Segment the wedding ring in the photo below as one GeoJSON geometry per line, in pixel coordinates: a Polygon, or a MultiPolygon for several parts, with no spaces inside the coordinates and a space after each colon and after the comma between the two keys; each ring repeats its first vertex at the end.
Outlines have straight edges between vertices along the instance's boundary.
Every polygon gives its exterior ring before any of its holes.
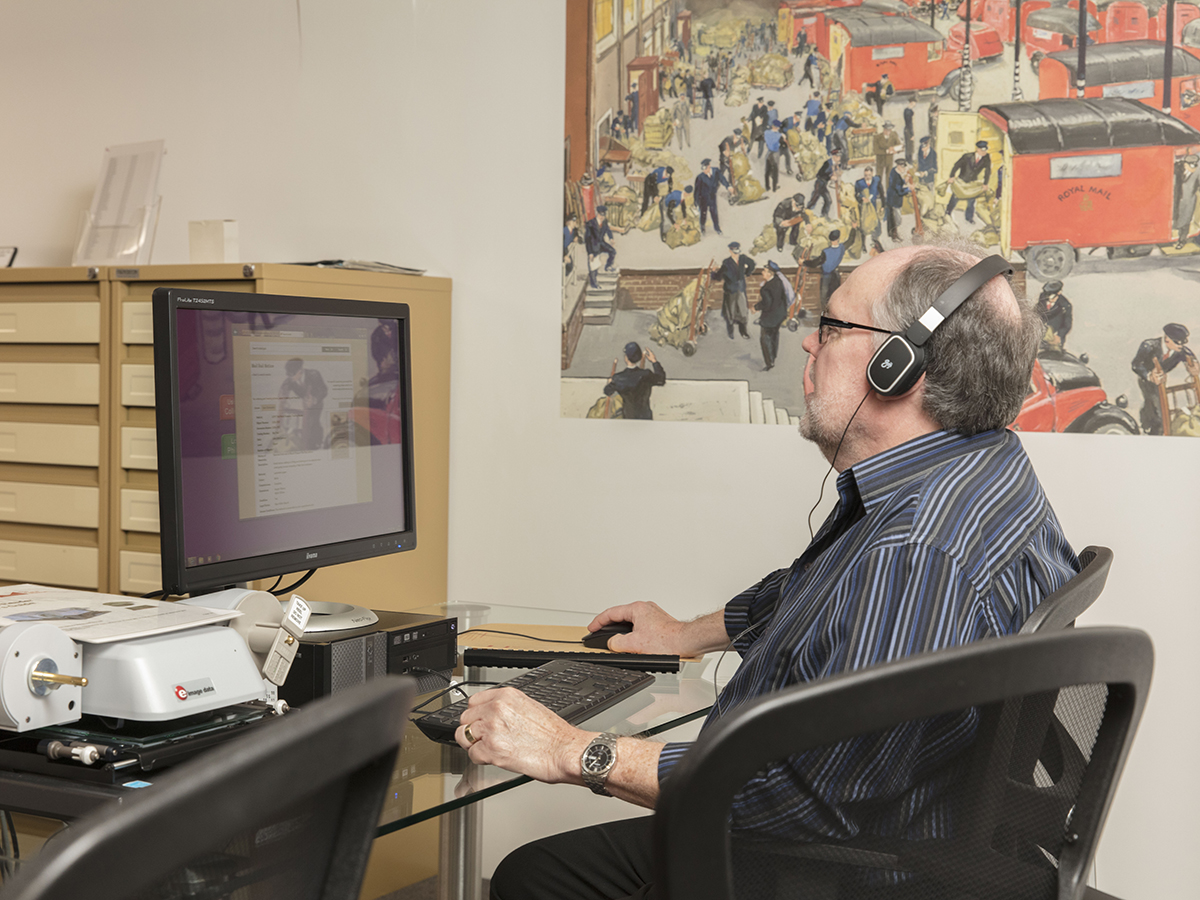
{"type": "Polygon", "coordinates": [[[470,725],[469,724],[464,727],[464,734],[468,741],[472,744],[478,741],[480,738],[473,736],[470,725]]]}

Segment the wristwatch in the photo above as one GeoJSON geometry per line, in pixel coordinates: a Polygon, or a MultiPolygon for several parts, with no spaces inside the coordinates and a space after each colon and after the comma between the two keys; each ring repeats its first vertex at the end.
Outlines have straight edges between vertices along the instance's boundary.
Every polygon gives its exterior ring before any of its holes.
{"type": "Polygon", "coordinates": [[[617,740],[613,734],[599,733],[585,748],[581,757],[582,778],[585,785],[598,795],[611,796],[605,787],[607,779],[617,760],[616,746],[617,740]]]}

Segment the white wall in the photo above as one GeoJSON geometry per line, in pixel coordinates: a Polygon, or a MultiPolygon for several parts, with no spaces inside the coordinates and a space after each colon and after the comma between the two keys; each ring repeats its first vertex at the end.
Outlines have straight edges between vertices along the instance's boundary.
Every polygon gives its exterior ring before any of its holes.
{"type": "MultiPolygon", "coordinates": [[[[162,206],[154,263],[186,263],[189,219],[236,218],[244,261],[288,261],[345,256],[415,265],[454,279],[450,588],[453,601],[518,602],[591,610],[630,597],[653,598],[685,616],[707,611],[771,568],[791,562],[807,542],[806,516],[816,497],[824,462],[788,428],[568,420],[558,418],[559,276],[564,21],[561,6],[544,0],[414,0],[407,2],[246,0],[6,0],[0,7],[0,243],[20,245],[22,265],[67,265],[80,212],[88,205],[105,145],[166,138],[162,206]]],[[[1199,654],[1193,648],[1200,621],[1195,583],[1197,446],[1188,440],[1032,436],[1025,441],[1074,544],[1105,543],[1117,552],[1110,588],[1085,621],[1136,625],[1152,633],[1160,659],[1152,698],[1100,851],[1099,886],[1127,898],[1194,897],[1184,860],[1200,838],[1197,780],[1199,654]]]]}

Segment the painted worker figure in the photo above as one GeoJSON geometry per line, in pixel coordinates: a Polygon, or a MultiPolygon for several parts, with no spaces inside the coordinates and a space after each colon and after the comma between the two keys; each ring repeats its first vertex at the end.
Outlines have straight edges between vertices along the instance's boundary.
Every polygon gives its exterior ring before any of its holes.
{"type": "Polygon", "coordinates": [[[764,136],[764,142],[768,152],[765,167],[764,179],[766,190],[777,191],[779,187],[779,160],[786,143],[780,130],[780,123],[776,122],[771,124],[764,136]]]}
{"type": "Polygon", "coordinates": [[[743,338],[749,339],[749,334],[746,327],[748,312],[746,278],[756,270],[755,262],[749,257],[740,253],[740,243],[735,241],[728,244],[729,256],[718,266],[714,266],[711,270],[713,280],[723,282],[722,316],[726,321],[728,337],[733,338],[735,325],[743,338]]]}
{"type": "Polygon", "coordinates": [[[920,138],[916,161],[917,167],[917,178],[923,184],[932,188],[935,184],[937,169],[937,159],[932,147],[930,136],[920,138]]]}
{"type": "Polygon", "coordinates": [[[712,77],[705,77],[697,86],[703,101],[703,119],[708,119],[715,116],[713,105],[713,96],[716,89],[716,85],[712,77]]]}
{"type": "Polygon", "coordinates": [[[842,244],[840,230],[834,229],[827,235],[831,245],[824,249],[818,257],[802,261],[802,265],[808,268],[821,270],[820,291],[820,297],[823,309],[827,306],[830,298],[840,285],[841,281],[840,275],[837,270],[846,252],[846,245],[842,244]]]}
{"type": "Polygon", "coordinates": [[[755,308],[760,314],[760,342],[764,363],[764,372],[773,368],[779,352],[779,330],[788,317],[789,303],[785,279],[778,264],[773,260],[768,262],[766,276],[760,288],[760,298],[755,308]]]}
{"type": "Polygon", "coordinates": [[[875,170],[877,175],[886,182],[891,172],[895,153],[903,149],[903,144],[891,121],[883,121],[882,130],[876,133],[873,142],[873,150],[875,157],[875,170]]]}
{"type": "Polygon", "coordinates": [[[769,124],[769,112],[763,97],[758,97],[750,113],[750,123],[751,127],[750,144],[758,143],[758,158],[762,158],[765,144],[764,136],[769,124]]]}
{"type": "Polygon", "coordinates": [[[911,190],[907,183],[908,160],[901,159],[896,161],[889,178],[885,201],[888,236],[894,242],[899,243],[902,239],[899,230],[901,214],[904,198],[911,190]]]}
{"type": "Polygon", "coordinates": [[[1045,343],[1060,349],[1065,348],[1065,340],[1073,325],[1073,305],[1062,293],[1063,283],[1057,279],[1045,283],[1036,302],[1035,309],[1046,325],[1045,343]]]}
{"type": "Polygon", "coordinates": [[[1143,396],[1143,403],[1139,418],[1144,433],[1162,435],[1164,431],[1163,411],[1158,387],[1166,381],[1166,376],[1182,362],[1192,378],[1200,378],[1200,365],[1195,354],[1186,346],[1190,332],[1183,324],[1169,323],[1163,327],[1162,338],[1151,338],[1143,341],[1131,363],[1132,370],[1138,377],[1138,384],[1143,396]]]}
{"type": "Polygon", "coordinates": [[[855,197],[859,208],[859,221],[865,236],[868,232],[876,238],[882,233],[882,220],[880,203],[882,199],[882,185],[880,177],[875,173],[873,167],[868,165],[864,169],[863,177],[855,181],[854,186],[855,197]]]}
{"type": "MultiPolygon", "coordinates": [[[[974,152],[963,154],[952,168],[948,180],[949,184],[954,185],[959,178],[965,183],[980,182],[986,187],[991,175],[991,161],[986,140],[976,141],[974,152]]],[[[973,224],[976,198],[967,199],[965,216],[967,224],[973,224]]],[[[953,192],[946,208],[946,214],[950,215],[956,207],[959,199],[953,192]]]]}
{"type": "Polygon", "coordinates": [[[812,88],[818,87],[814,78],[814,71],[819,69],[819,61],[816,51],[811,51],[804,61],[803,72],[798,84],[803,84],[806,80],[812,88]]]}
{"type": "Polygon", "coordinates": [[[833,154],[824,162],[818,171],[814,184],[813,191],[807,205],[807,209],[813,209],[818,200],[822,200],[822,217],[828,218],[832,199],[829,188],[829,182],[835,178],[835,174],[840,170],[840,151],[835,150],[833,154]]]}
{"type": "Polygon", "coordinates": [[[631,86],[630,93],[626,95],[625,99],[629,106],[629,114],[632,120],[634,133],[640,132],[641,126],[641,121],[639,115],[640,100],[639,93],[639,84],[636,80],[631,86]]]}
{"type": "Polygon", "coordinates": [[[809,99],[805,104],[805,130],[809,132],[815,132],[815,120],[822,108],[822,105],[820,92],[814,91],[809,99]]]}
{"type": "Polygon", "coordinates": [[[563,230],[563,249],[564,277],[568,277],[572,274],[574,266],[571,254],[572,245],[580,239],[577,224],[577,216],[571,212],[567,217],[563,230]]]}
{"type": "Polygon", "coordinates": [[[1197,208],[1197,194],[1200,190],[1200,158],[1195,155],[1188,155],[1182,162],[1178,179],[1180,193],[1173,221],[1173,225],[1178,234],[1175,249],[1182,249],[1190,236],[1189,231],[1197,208]]]}
{"type": "Polygon", "coordinates": [[[674,169],[670,166],[662,166],[649,171],[645,176],[641,211],[640,215],[644,215],[652,202],[657,202],[659,197],[658,186],[665,183],[669,193],[673,188],[673,177],[674,169]]]}
{"type": "Polygon", "coordinates": [[[882,115],[884,103],[894,94],[894,87],[887,73],[881,73],[879,80],[867,84],[864,94],[864,102],[876,104],[878,115],[882,115]]]}
{"type": "Polygon", "coordinates": [[[802,224],[807,231],[811,232],[810,220],[805,210],[804,203],[804,194],[796,193],[791,197],[779,203],[774,210],[772,220],[776,233],[776,243],[777,251],[783,251],[785,236],[792,247],[797,245],[799,232],[802,224]]]}
{"type": "Polygon", "coordinates": [[[711,215],[714,230],[719,236],[722,232],[720,228],[717,201],[719,186],[723,184],[729,192],[729,196],[732,200],[732,186],[723,173],[712,168],[711,159],[707,158],[701,161],[702,171],[696,178],[694,186],[694,196],[699,212],[700,232],[703,237],[706,230],[706,218],[711,215]]]}
{"type": "Polygon", "coordinates": [[[598,267],[597,258],[603,253],[608,255],[604,270],[609,271],[613,270],[617,250],[608,242],[614,236],[606,217],[607,207],[602,205],[596,208],[596,217],[587,221],[585,228],[585,246],[589,259],[589,284],[594,290],[599,288],[596,272],[598,267]]]}
{"type": "Polygon", "coordinates": [[[603,389],[606,396],[612,396],[615,392],[622,398],[622,417],[626,419],[653,420],[650,402],[652,388],[666,383],[666,373],[650,349],[643,350],[636,342],[629,342],[624,346],[625,368],[615,373],[603,389]],[[652,368],[648,370],[644,367],[645,361],[650,361],[652,368]]]}
{"type": "Polygon", "coordinates": [[[674,190],[669,192],[661,198],[660,203],[661,218],[660,223],[660,237],[665,243],[669,232],[680,227],[687,217],[687,203],[692,199],[693,187],[689,184],[682,191],[674,190]]]}
{"type": "Polygon", "coordinates": [[[847,114],[843,113],[839,116],[835,116],[831,130],[831,138],[834,147],[841,151],[842,169],[849,169],[851,153],[850,142],[848,132],[850,128],[859,128],[862,124],[855,121],[847,114]]]}
{"type": "Polygon", "coordinates": [[[904,147],[906,158],[911,159],[915,159],[915,113],[916,101],[915,97],[910,97],[903,112],[903,117],[904,123],[903,127],[904,147]]]}

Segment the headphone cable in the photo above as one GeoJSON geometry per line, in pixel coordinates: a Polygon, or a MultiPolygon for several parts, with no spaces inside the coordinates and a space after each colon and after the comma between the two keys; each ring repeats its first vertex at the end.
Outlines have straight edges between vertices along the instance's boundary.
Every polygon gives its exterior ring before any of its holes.
{"type": "Polygon", "coordinates": [[[812,516],[822,501],[825,488],[829,474],[833,471],[841,447],[848,432],[849,428],[860,409],[872,392],[868,390],[850,418],[837,445],[829,467],[822,480],[818,498],[808,515],[808,527],[810,535],[810,541],[815,539],[814,530],[812,524],[812,516]]]}

